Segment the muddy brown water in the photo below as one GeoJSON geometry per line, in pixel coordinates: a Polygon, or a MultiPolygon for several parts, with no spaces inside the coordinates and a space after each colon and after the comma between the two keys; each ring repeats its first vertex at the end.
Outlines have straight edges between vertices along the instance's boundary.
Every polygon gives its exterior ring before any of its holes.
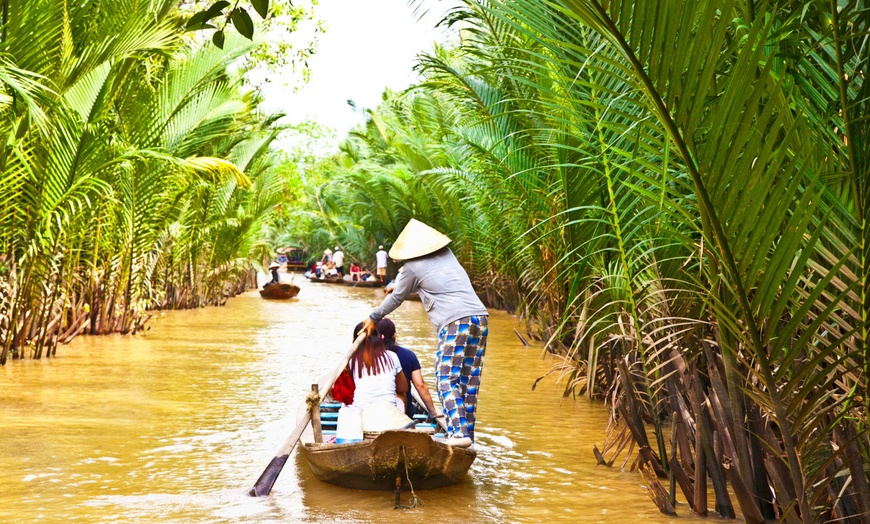
{"type": "MultiPolygon", "coordinates": [[[[524,347],[513,332],[518,320],[502,312],[491,312],[489,340],[480,397],[477,433],[478,458],[464,483],[444,489],[418,492],[422,505],[412,510],[394,510],[391,493],[348,490],[318,482],[294,451],[269,498],[252,498],[245,495],[292,429],[298,407],[311,383],[331,368],[350,345],[352,328],[383,298],[380,290],[308,283],[296,278],[302,289],[297,299],[282,302],[262,300],[255,291],[233,299],[225,307],[163,313],[142,336],[79,337],[49,360],[11,362],[0,368],[0,522],[129,523],[251,523],[464,522],[498,523],[557,522],[713,522],[719,520],[695,518],[685,504],[678,505],[679,518],[662,516],[650,501],[637,474],[595,466],[592,444],[602,445],[608,412],[603,405],[560,398],[561,386],[546,378],[533,392],[530,385],[550,368],[552,360],[542,359],[540,346],[524,347]]],[[[401,344],[416,351],[431,385],[434,331],[419,302],[406,302],[393,315],[401,344]]]]}

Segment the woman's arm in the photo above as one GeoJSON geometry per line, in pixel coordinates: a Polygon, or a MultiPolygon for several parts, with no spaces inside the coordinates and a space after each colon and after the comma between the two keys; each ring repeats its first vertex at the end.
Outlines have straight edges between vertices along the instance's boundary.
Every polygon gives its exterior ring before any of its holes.
{"type": "Polygon", "coordinates": [[[364,323],[364,328],[369,334],[373,330],[375,324],[394,310],[404,301],[411,292],[415,291],[417,284],[416,277],[410,268],[407,263],[397,277],[395,287],[393,292],[387,295],[381,305],[372,312],[364,323]]]}
{"type": "Polygon", "coordinates": [[[437,415],[437,413],[428,388],[422,376],[421,370],[418,369],[412,372],[411,381],[429,412],[433,417],[437,415]]]}

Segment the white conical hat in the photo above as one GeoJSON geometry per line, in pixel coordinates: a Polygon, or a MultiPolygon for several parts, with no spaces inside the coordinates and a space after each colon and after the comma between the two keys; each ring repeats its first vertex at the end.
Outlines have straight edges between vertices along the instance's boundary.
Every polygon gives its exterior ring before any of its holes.
{"type": "Polygon", "coordinates": [[[381,432],[393,429],[399,429],[404,427],[413,420],[408,417],[394,404],[382,398],[379,398],[362,411],[362,426],[364,432],[381,432]]]}
{"type": "Polygon", "coordinates": [[[446,246],[451,242],[450,238],[431,227],[415,219],[411,219],[400,234],[389,251],[389,256],[395,260],[407,260],[423,256],[434,252],[446,246]]]}

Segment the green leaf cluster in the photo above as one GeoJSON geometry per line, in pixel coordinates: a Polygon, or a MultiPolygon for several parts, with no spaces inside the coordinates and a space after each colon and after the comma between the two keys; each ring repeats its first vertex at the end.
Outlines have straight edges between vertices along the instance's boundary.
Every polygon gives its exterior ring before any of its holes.
{"type": "Polygon", "coordinates": [[[10,4],[5,41],[0,44],[0,131],[6,138],[0,152],[0,258],[0,276],[10,289],[0,297],[0,358],[52,355],[58,344],[80,333],[136,332],[157,309],[219,304],[245,287],[253,259],[260,260],[266,248],[260,241],[263,227],[284,195],[271,146],[281,129],[275,124],[281,115],[262,114],[258,95],[246,91],[240,78],[229,71],[229,65],[249,51],[252,44],[233,35],[227,37],[223,50],[207,44],[190,46],[183,42],[173,1],[99,0],[76,4],[41,0],[10,4]]]}
{"type": "MultiPolygon", "coordinates": [[[[197,12],[190,17],[186,24],[186,30],[216,29],[212,36],[212,41],[218,48],[223,49],[226,40],[225,29],[228,22],[233,24],[238,33],[250,40],[254,37],[254,23],[246,8],[238,6],[239,2],[232,3],[226,0],[219,0],[203,10],[197,12]],[[224,23],[219,27],[211,23],[217,17],[224,17],[224,23]]],[[[250,5],[262,19],[266,19],[269,14],[269,0],[251,0],[250,5]]]]}

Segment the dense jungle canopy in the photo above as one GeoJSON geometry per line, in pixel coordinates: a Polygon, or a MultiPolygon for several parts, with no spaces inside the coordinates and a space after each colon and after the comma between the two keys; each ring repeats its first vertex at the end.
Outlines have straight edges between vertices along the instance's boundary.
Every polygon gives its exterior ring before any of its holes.
{"type": "Polygon", "coordinates": [[[446,15],[458,38],[419,58],[420,83],[402,93],[386,92],[381,106],[368,110],[368,123],[345,138],[338,153],[291,169],[270,146],[280,130],[277,115],[263,115],[231,63],[251,50],[248,41],[228,33],[223,49],[183,38],[185,23],[174,2],[87,1],[79,5],[40,0],[10,3],[0,58],[0,130],[7,138],[0,154],[0,263],[2,356],[40,356],[86,325],[90,332],[135,331],[153,309],[218,303],[244,287],[252,263],[283,244],[318,251],[337,243],[354,259],[371,266],[378,244],[388,245],[412,216],[445,232],[488,306],[514,311],[560,360],[555,370],[567,393],[610,401],[615,422],[600,460],[611,465],[629,441],[652,476],[673,474],[697,513],[706,513],[706,478],[713,483],[718,513],[732,516],[732,496],[746,521],[865,522],[870,514],[868,414],[870,271],[868,179],[870,175],[870,9],[865,1],[466,0],[446,15]]]}

